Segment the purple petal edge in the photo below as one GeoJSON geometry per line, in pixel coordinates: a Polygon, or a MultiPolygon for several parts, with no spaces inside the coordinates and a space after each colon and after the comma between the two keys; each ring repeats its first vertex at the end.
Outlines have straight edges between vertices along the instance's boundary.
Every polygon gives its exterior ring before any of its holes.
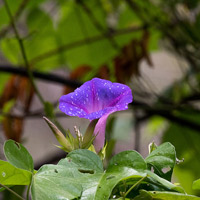
{"type": "Polygon", "coordinates": [[[128,105],[132,100],[132,96],[131,89],[127,86],[123,84],[117,83],[113,83],[109,81],[97,78],[92,79],[92,80],[85,83],[79,88],[77,88],[74,92],[64,95],[60,99],[60,103],[59,107],[61,111],[68,115],[73,116],[77,116],[81,118],[85,118],[91,120],[100,118],[108,113],[128,109],[128,105]]]}

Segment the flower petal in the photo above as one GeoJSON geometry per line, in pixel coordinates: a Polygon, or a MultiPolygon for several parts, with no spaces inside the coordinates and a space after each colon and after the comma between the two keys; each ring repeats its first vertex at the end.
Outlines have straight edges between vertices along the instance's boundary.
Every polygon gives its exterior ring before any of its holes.
{"type": "Polygon", "coordinates": [[[95,128],[94,133],[96,136],[96,137],[94,141],[94,145],[96,152],[99,152],[104,146],[105,138],[106,122],[109,115],[110,114],[106,115],[100,118],[97,123],[95,128]]]}
{"type": "Polygon", "coordinates": [[[60,104],[59,108],[66,114],[72,116],[77,116],[81,118],[86,118],[90,120],[101,118],[103,116],[119,110],[124,110],[128,109],[128,105],[132,100],[132,95],[131,90],[128,86],[118,83],[113,83],[109,81],[97,78],[92,79],[92,80],[85,83],[79,88],[73,92],[63,96],[60,99],[60,104]]]}

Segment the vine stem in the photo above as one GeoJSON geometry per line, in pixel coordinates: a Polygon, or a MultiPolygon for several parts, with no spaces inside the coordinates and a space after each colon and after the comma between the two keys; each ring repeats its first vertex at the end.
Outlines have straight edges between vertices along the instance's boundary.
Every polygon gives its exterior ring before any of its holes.
{"type": "MultiPolygon", "coordinates": [[[[36,85],[34,80],[34,76],[32,72],[31,67],[27,58],[26,52],[25,49],[23,42],[23,39],[21,38],[16,26],[15,21],[12,15],[11,11],[7,2],[7,0],[3,0],[4,2],[7,13],[11,21],[11,24],[13,28],[14,32],[19,44],[24,62],[28,75],[28,76],[33,87],[35,92],[37,95],[40,101],[43,105],[45,108],[45,103],[46,103],[39,91],[36,85]]],[[[56,119],[54,119],[59,126],[63,129],[62,127],[56,119]]]]}
{"type": "Polygon", "coordinates": [[[36,85],[34,79],[27,57],[25,49],[23,42],[23,39],[21,38],[16,26],[15,21],[12,15],[11,11],[7,2],[7,0],[3,0],[4,2],[5,7],[8,15],[11,21],[11,24],[17,40],[18,40],[19,46],[21,50],[22,55],[26,69],[27,69],[27,72],[31,83],[38,97],[42,103],[43,105],[45,102],[36,85]]]}
{"type": "Polygon", "coordinates": [[[29,184],[27,189],[26,200],[29,200],[29,195],[31,186],[33,179],[33,175],[32,173],[31,180],[30,184],[29,184]]]}
{"type": "Polygon", "coordinates": [[[146,176],[142,178],[138,181],[130,188],[129,189],[125,194],[124,197],[125,200],[125,197],[129,194],[131,190],[144,180],[147,176],[146,176]]]}
{"type": "Polygon", "coordinates": [[[13,194],[17,197],[22,200],[26,200],[14,191],[12,190],[8,187],[0,183],[0,186],[4,188],[13,194]]]}

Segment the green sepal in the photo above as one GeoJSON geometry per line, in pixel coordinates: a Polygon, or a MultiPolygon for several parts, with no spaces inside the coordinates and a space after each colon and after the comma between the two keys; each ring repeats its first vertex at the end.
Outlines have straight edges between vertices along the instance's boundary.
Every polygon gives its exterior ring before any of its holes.
{"type": "Polygon", "coordinates": [[[73,150],[71,143],[67,139],[62,132],[58,129],[56,125],[51,122],[50,120],[45,117],[43,117],[54,134],[56,138],[61,145],[63,150],[67,152],[69,152],[73,150]]]}

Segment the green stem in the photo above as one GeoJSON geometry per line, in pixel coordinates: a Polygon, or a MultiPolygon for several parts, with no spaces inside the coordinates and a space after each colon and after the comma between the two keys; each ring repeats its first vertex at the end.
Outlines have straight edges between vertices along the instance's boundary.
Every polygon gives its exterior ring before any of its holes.
{"type": "Polygon", "coordinates": [[[30,200],[29,199],[30,188],[32,183],[33,178],[33,174],[32,172],[31,180],[30,184],[29,184],[27,189],[26,200],[30,200]]]}
{"type": "Polygon", "coordinates": [[[124,197],[125,200],[125,197],[129,194],[131,190],[143,181],[147,176],[146,176],[142,178],[138,181],[130,188],[129,189],[125,194],[124,197]]]}
{"type": "Polygon", "coordinates": [[[19,44],[19,46],[21,50],[22,55],[29,78],[32,85],[38,97],[43,104],[45,103],[43,102],[45,102],[36,85],[34,79],[27,57],[25,49],[22,38],[20,36],[18,31],[13,17],[8,4],[7,1],[8,0],[3,0],[4,2],[7,13],[11,21],[11,24],[14,32],[19,44]]]}
{"type": "MultiPolygon", "coordinates": [[[[5,7],[8,15],[11,21],[11,24],[13,28],[15,34],[19,44],[21,51],[24,62],[28,75],[28,76],[33,87],[40,101],[43,105],[44,107],[45,105],[45,101],[39,91],[35,83],[33,74],[31,70],[31,67],[28,61],[25,49],[22,38],[20,36],[18,31],[13,17],[8,4],[7,1],[8,0],[4,0],[5,7]]],[[[64,130],[60,124],[58,123],[56,119],[55,120],[56,122],[62,130],[64,130]]]]}
{"type": "Polygon", "coordinates": [[[17,197],[22,200],[26,200],[14,191],[12,190],[8,187],[0,183],[0,186],[4,188],[10,192],[17,197]]]}

